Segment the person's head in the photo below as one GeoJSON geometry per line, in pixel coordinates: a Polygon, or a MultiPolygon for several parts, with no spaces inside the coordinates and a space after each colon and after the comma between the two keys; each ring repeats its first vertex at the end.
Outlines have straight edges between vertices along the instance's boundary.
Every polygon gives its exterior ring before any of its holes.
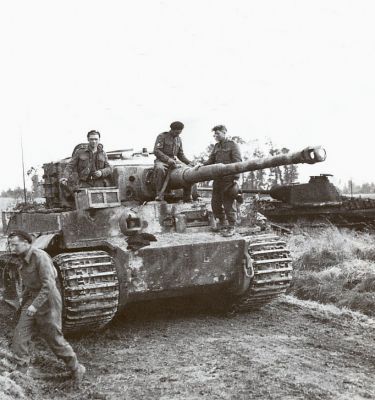
{"type": "Polygon", "coordinates": [[[183,123],[179,121],[175,121],[170,124],[170,132],[171,132],[173,136],[178,136],[182,131],[184,127],[184,125],[183,123]]]}
{"type": "Polygon", "coordinates": [[[24,231],[20,230],[15,230],[17,231],[14,231],[8,235],[8,242],[12,251],[18,255],[20,255],[26,253],[29,249],[31,245],[32,241],[32,236],[28,233],[24,231]]]}
{"type": "Polygon", "coordinates": [[[217,142],[223,141],[226,137],[227,130],[225,126],[223,125],[218,125],[214,127],[213,126],[212,130],[214,133],[214,137],[217,142]]]}
{"type": "Polygon", "coordinates": [[[89,144],[89,148],[92,150],[96,150],[100,141],[100,132],[99,132],[95,130],[92,130],[87,133],[87,139],[89,144]]]}

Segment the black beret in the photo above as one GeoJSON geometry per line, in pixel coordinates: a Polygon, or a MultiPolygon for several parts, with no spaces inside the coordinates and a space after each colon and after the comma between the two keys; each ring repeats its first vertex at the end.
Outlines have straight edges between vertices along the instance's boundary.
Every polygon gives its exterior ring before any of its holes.
{"type": "Polygon", "coordinates": [[[170,124],[170,128],[173,130],[182,130],[184,128],[184,124],[183,123],[179,121],[175,121],[170,124]]]}
{"type": "Polygon", "coordinates": [[[28,242],[28,243],[32,243],[33,239],[32,235],[24,231],[20,230],[15,230],[8,235],[8,239],[15,237],[19,237],[19,238],[24,240],[28,242]]]}
{"type": "Polygon", "coordinates": [[[215,131],[227,132],[227,130],[225,126],[226,125],[216,125],[218,126],[214,126],[212,129],[212,131],[216,132],[215,131]]]}

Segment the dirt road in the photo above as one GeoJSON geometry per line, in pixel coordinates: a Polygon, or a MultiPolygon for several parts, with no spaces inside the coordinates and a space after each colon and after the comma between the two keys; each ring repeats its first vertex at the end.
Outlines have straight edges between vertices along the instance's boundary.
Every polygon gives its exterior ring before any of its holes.
{"type": "MultiPolygon", "coordinates": [[[[109,330],[70,340],[88,369],[87,377],[79,389],[73,388],[70,383],[58,378],[47,380],[38,380],[31,396],[41,399],[255,399],[375,399],[375,321],[357,314],[285,297],[258,312],[227,317],[171,307],[160,311],[159,307],[132,310],[128,317],[116,320],[109,330]]],[[[33,363],[33,373],[48,373],[62,371],[62,367],[44,346],[39,344],[33,363]]]]}

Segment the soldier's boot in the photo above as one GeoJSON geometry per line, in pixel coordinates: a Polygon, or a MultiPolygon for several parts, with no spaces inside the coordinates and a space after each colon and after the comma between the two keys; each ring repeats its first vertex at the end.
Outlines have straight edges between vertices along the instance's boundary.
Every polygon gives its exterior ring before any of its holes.
{"type": "Polygon", "coordinates": [[[210,229],[214,232],[220,232],[224,231],[227,227],[228,226],[226,220],[224,219],[219,219],[219,222],[216,223],[216,226],[215,226],[210,229]]]}
{"type": "Polygon", "coordinates": [[[78,367],[74,370],[72,372],[72,377],[76,383],[80,383],[82,380],[86,372],[86,369],[84,365],[80,364],[78,364],[78,367]]]}
{"type": "Polygon", "coordinates": [[[227,226],[225,230],[222,231],[222,235],[225,237],[230,237],[234,235],[235,233],[235,227],[234,225],[230,225],[228,226],[227,226]]]}

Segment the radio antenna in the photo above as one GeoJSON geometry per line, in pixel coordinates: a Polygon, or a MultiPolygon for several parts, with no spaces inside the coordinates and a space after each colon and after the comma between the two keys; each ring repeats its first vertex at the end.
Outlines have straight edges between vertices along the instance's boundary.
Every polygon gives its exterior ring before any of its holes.
{"type": "Polygon", "coordinates": [[[23,182],[24,200],[25,205],[27,201],[27,195],[25,181],[25,176],[24,161],[23,144],[22,137],[22,133],[21,135],[21,148],[22,160],[22,164],[23,182]]]}

